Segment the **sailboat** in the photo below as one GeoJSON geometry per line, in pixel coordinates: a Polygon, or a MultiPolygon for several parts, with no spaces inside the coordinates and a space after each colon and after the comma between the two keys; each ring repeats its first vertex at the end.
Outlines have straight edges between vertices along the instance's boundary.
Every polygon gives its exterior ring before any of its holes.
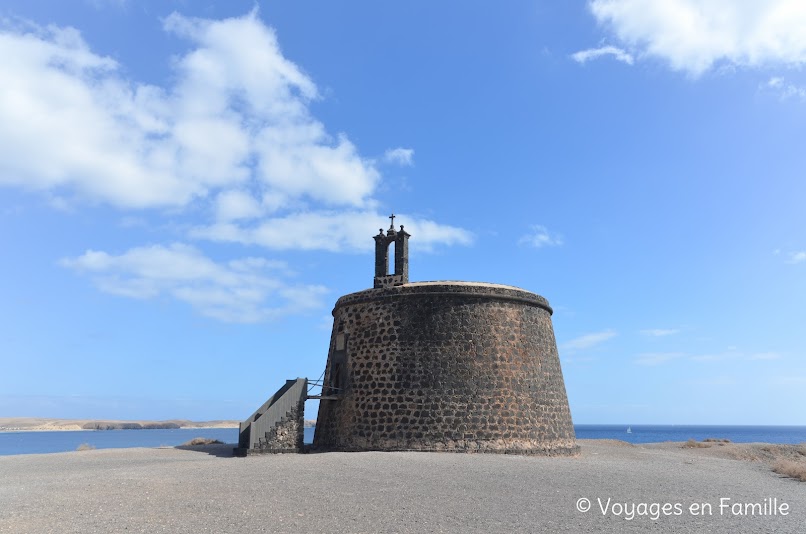
{"type": "Polygon", "coordinates": [[[629,425],[626,431],[628,433],[632,433],[631,427],[629,425]]]}

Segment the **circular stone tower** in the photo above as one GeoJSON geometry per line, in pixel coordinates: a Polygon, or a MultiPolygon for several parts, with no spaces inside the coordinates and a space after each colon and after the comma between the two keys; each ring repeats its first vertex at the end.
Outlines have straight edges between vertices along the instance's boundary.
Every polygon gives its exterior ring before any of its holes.
{"type": "Polygon", "coordinates": [[[543,297],[512,286],[454,281],[408,283],[408,234],[401,228],[376,235],[376,267],[375,288],[340,297],[333,311],[334,321],[313,447],[325,450],[414,450],[566,455],[578,452],[551,320],[552,309],[543,297]],[[395,275],[387,275],[388,246],[395,242],[395,275]]]}

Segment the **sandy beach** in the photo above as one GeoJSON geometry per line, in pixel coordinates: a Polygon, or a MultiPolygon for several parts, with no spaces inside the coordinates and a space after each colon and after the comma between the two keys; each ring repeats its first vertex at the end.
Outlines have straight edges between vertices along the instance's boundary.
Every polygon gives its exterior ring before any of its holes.
{"type": "Polygon", "coordinates": [[[659,532],[803,532],[806,527],[806,484],[771,472],[769,460],[783,451],[796,455],[792,447],[737,444],[689,449],[678,443],[635,445],[605,440],[580,440],[582,453],[573,459],[498,455],[435,453],[326,453],[232,458],[230,446],[210,446],[192,450],[178,448],[97,450],[53,454],[0,457],[0,533],[223,532],[637,532],[649,529],[659,532]]]}

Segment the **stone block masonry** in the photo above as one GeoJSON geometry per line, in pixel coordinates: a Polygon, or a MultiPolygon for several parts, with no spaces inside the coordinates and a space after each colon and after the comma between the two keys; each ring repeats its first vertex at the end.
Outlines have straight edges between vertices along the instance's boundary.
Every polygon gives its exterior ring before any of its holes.
{"type": "Polygon", "coordinates": [[[404,450],[566,455],[578,452],[551,320],[551,308],[543,297],[511,286],[463,282],[423,282],[376,288],[340,297],[333,311],[334,322],[324,380],[323,399],[320,406],[313,447],[322,450],[404,450]]]}

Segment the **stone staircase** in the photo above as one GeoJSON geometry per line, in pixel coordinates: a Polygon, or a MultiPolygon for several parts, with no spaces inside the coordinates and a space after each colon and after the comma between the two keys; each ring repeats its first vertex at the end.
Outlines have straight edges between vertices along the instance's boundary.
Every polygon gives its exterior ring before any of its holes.
{"type": "Polygon", "coordinates": [[[307,397],[307,378],[298,378],[294,380],[289,380],[245,421],[240,424],[239,433],[239,446],[233,450],[236,456],[266,453],[299,453],[303,451],[304,422],[304,404],[307,397]]]}

